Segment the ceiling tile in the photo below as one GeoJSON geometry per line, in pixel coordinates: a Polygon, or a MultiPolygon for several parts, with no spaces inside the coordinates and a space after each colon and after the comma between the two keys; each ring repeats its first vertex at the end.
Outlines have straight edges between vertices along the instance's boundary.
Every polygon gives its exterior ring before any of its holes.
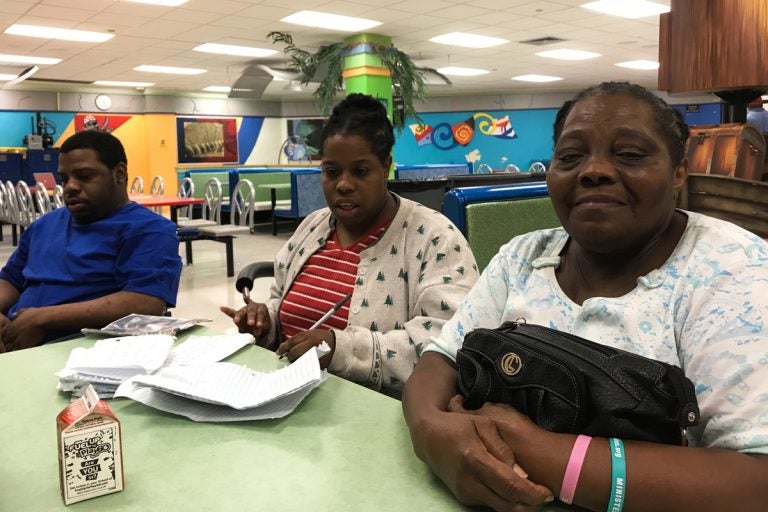
{"type": "Polygon", "coordinates": [[[23,14],[27,12],[32,6],[30,2],[12,1],[4,0],[0,0],[0,12],[11,14],[23,14]]]}
{"type": "MultiPolygon", "coordinates": [[[[177,8],[146,5],[120,0],[0,0],[0,25],[6,26],[21,19],[26,23],[99,31],[114,30],[117,37],[99,45],[0,35],[0,52],[50,56],[66,59],[61,64],[43,67],[44,77],[67,79],[97,79],[150,80],[158,83],[157,90],[180,92],[197,91],[209,84],[232,83],[252,60],[192,52],[193,47],[206,41],[277,49],[279,53],[264,62],[284,62],[283,45],[272,45],[265,35],[270,31],[290,31],[298,47],[312,51],[321,45],[342,41],[349,33],[286,24],[278,20],[289,14],[306,9],[371,18],[384,23],[373,32],[391,35],[395,44],[423,66],[437,67],[449,64],[470,66],[493,70],[490,74],[472,79],[457,78],[452,87],[432,87],[430,95],[487,94],[491,91],[571,91],[584,85],[611,78],[623,78],[655,85],[656,72],[637,72],[614,67],[615,61],[658,57],[658,17],[629,20],[594,13],[579,7],[585,0],[393,0],[389,3],[373,0],[192,0],[177,8]],[[471,49],[441,45],[427,41],[430,37],[455,30],[507,38],[511,43],[489,49],[471,49]],[[603,58],[573,63],[535,57],[537,51],[565,46],[598,51],[603,58]],[[200,76],[182,77],[134,72],[133,67],[144,63],[202,67],[210,71],[200,76]],[[561,83],[532,85],[510,81],[511,76],[524,73],[554,74],[566,78],[561,83]],[[519,43],[523,40],[546,36],[560,36],[568,41],[559,45],[539,47],[519,43]]],[[[284,91],[282,84],[268,86],[268,93],[278,98],[311,97],[315,84],[297,96],[284,91]]]]}

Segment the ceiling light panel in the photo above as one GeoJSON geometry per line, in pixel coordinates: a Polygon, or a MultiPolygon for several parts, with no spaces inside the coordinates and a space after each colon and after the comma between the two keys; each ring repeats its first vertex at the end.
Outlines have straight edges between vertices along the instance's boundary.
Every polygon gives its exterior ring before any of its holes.
{"type": "Polygon", "coordinates": [[[632,19],[636,19],[646,17],[658,15],[664,13],[670,12],[670,7],[654,2],[643,0],[600,0],[580,5],[581,7],[587,9],[605,14],[632,19]]]}
{"type": "Polygon", "coordinates": [[[140,71],[144,72],[173,74],[186,75],[195,75],[204,73],[208,70],[196,68],[189,68],[165,66],[145,65],[141,65],[133,69],[136,71],[140,71]]]}
{"type": "Polygon", "coordinates": [[[432,37],[430,41],[441,44],[473,48],[487,48],[502,45],[510,42],[506,39],[461,32],[452,32],[432,37]]]}
{"type": "Polygon", "coordinates": [[[45,57],[25,56],[18,55],[0,54],[0,62],[5,63],[31,64],[52,65],[57,64],[62,61],[62,59],[45,57]]]}
{"type": "Polygon", "coordinates": [[[527,74],[513,77],[512,76],[512,80],[521,81],[541,83],[551,82],[558,81],[564,79],[561,77],[544,75],[532,74],[527,74]]]}
{"type": "Polygon", "coordinates": [[[92,84],[101,86],[124,87],[130,87],[143,88],[150,87],[156,84],[147,82],[116,81],[108,81],[94,81],[92,84]]]}
{"type": "Polygon", "coordinates": [[[189,0],[126,0],[135,3],[139,3],[155,5],[171,7],[175,7],[184,4],[189,0]]]}
{"type": "Polygon", "coordinates": [[[491,72],[483,69],[475,68],[462,67],[454,66],[449,66],[447,67],[438,68],[437,71],[445,75],[454,76],[477,76],[487,74],[491,72]]]}
{"type": "Polygon", "coordinates": [[[369,29],[381,25],[381,22],[373,20],[326,13],[314,11],[301,11],[280,19],[282,22],[317,28],[322,28],[339,31],[350,32],[355,32],[369,29]]]}
{"type": "Polygon", "coordinates": [[[0,81],[7,81],[15,79],[17,76],[18,75],[8,74],[0,74],[0,81]]]}
{"type": "Polygon", "coordinates": [[[249,57],[257,58],[270,56],[276,54],[278,51],[271,49],[265,49],[253,47],[232,45],[213,43],[206,43],[193,48],[194,51],[208,53],[226,55],[249,57]]]}
{"type": "Polygon", "coordinates": [[[231,87],[227,86],[217,86],[213,85],[215,86],[209,86],[204,88],[203,91],[210,92],[224,93],[228,93],[231,91],[231,87]]]}
{"type": "Polygon", "coordinates": [[[571,60],[575,61],[580,60],[586,60],[596,58],[602,56],[599,53],[572,49],[557,49],[553,50],[549,50],[535,53],[535,55],[542,57],[564,60],[571,60]]]}
{"type": "Polygon", "coordinates": [[[659,62],[655,61],[647,60],[636,60],[632,61],[627,61],[614,64],[616,66],[633,69],[642,70],[655,70],[659,68],[659,62]]]}
{"type": "Polygon", "coordinates": [[[33,25],[17,24],[13,24],[4,31],[6,34],[40,38],[82,42],[103,42],[113,38],[115,34],[79,30],[75,30],[33,25]]]}

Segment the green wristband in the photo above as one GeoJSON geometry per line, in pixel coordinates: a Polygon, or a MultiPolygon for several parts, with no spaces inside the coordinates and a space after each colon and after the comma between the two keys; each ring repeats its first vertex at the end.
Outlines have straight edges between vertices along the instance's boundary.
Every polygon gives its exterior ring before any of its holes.
{"type": "Polygon", "coordinates": [[[622,512],[626,487],[626,463],[624,447],[622,440],[617,438],[609,438],[609,446],[611,451],[612,471],[611,492],[608,503],[607,512],[622,512]]]}

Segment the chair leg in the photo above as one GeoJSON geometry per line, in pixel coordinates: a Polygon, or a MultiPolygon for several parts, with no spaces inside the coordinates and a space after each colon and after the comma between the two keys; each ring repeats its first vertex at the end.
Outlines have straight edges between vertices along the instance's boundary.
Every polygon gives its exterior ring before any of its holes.
{"type": "Polygon", "coordinates": [[[227,277],[233,277],[234,275],[233,237],[230,236],[225,239],[226,253],[227,277]]]}
{"type": "Polygon", "coordinates": [[[190,240],[185,240],[185,245],[186,261],[187,265],[191,265],[193,263],[192,250],[192,244],[190,240]]]}
{"type": "Polygon", "coordinates": [[[0,222],[0,241],[3,241],[3,224],[5,223],[0,222]]]}
{"type": "Polygon", "coordinates": [[[12,244],[14,247],[18,245],[18,241],[17,226],[16,224],[11,224],[12,230],[12,244]]]}

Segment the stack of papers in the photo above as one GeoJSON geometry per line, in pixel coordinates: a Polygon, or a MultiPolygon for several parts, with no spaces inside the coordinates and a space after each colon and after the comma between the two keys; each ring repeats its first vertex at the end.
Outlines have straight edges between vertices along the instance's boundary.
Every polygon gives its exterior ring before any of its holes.
{"type": "Polygon", "coordinates": [[[114,397],[127,397],[164,411],[184,416],[196,421],[220,422],[280,418],[290,414],[305,397],[325,380],[327,373],[320,369],[318,350],[309,350],[289,366],[270,372],[257,372],[247,367],[229,363],[219,363],[166,366],[154,375],[138,375],[128,380],[117,389],[114,397]]]}
{"type": "Polygon", "coordinates": [[[72,350],[64,369],[55,374],[59,377],[58,389],[73,392],[73,397],[79,396],[88,384],[92,384],[102,399],[112,397],[118,386],[134,376],[151,374],[169,365],[185,365],[217,362],[255,341],[250,334],[238,334],[215,336],[193,336],[177,347],[173,349],[174,337],[169,335],[156,334],[152,335],[129,336],[105,339],[97,341],[92,348],[77,348],[72,350]]]}

